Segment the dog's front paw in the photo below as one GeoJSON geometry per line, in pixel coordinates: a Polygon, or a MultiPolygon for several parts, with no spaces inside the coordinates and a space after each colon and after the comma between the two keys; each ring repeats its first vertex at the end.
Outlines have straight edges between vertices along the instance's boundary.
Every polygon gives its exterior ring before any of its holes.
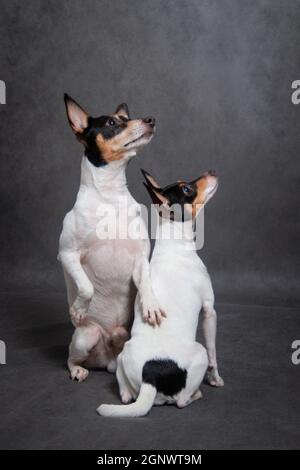
{"type": "Polygon", "coordinates": [[[160,325],[163,319],[167,317],[166,313],[165,312],[159,305],[157,301],[153,301],[150,303],[151,302],[146,302],[142,304],[143,317],[144,321],[149,323],[149,324],[153,326],[160,325]]]}
{"type": "Polygon", "coordinates": [[[224,385],[224,381],[220,375],[219,376],[218,369],[215,367],[208,367],[208,368],[206,376],[206,380],[209,385],[216,387],[223,387],[224,385]]]}
{"type": "Polygon", "coordinates": [[[90,300],[83,299],[78,297],[74,302],[70,308],[70,310],[69,310],[72,321],[78,326],[82,325],[87,316],[90,300]]]}

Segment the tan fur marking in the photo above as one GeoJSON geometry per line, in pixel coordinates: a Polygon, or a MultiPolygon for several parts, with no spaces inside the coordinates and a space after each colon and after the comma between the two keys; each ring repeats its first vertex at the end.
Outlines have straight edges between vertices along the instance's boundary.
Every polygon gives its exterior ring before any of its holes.
{"type": "Polygon", "coordinates": [[[112,139],[108,140],[105,140],[102,135],[103,134],[98,134],[96,138],[96,143],[99,149],[104,160],[109,163],[110,162],[122,159],[124,152],[125,154],[125,149],[123,148],[118,148],[116,145],[115,147],[112,141],[116,139],[116,137],[112,139]]]}
{"type": "Polygon", "coordinates": [[[202,177],[196,182],[197,194],[192,204],[186,204],[187,210],[191,213],[193,218],[195,218],[200,209],[203,207],[205,200],[205,191],[207,187],[207,182],[205,177],[202,177]]]}
{"type": "MultiPolygon", "coordinates": [[[[104,160],[109,163],[110,162],[122,159],[127,150],[124,146],[130,141],[140,136],[136,134],[137,128],[141,126],[142,120],[133,120],[128,122],[125,129],[114,137],[110,139],[104,139],[101,133],[97,135],[96,139],[96,143],[99,149],[104,160]]],[[[116,114],[110,115],[117,121],[121,124],[123,123],[116,114]]],[[[140,131],[141,136],[143,131],[140,131]]]]}

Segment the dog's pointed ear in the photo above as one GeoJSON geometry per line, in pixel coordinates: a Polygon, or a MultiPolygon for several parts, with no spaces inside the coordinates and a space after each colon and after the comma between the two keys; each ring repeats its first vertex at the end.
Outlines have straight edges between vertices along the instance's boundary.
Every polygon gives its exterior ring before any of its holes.
{"type": "Polygon", "coordinates": [[[73,131],[76,135],[82,134],[88,125],[88,115],[79,104],[68,95],[64,93],[64,98],[66,109],[68,120],[71,127],[73,131]]]}
{"type": "Polygon", "coordinates": [[[149,183],[151,186],[152,187],[157,189],[161,187],[160,186],[152,175],[151,175],[143,169],[141,169],[141,173],[142,173],[147,183],[149,183]]]}
{"type": "Polygon", "coordinates": [[[129,120],[130,118],[128,105],[125,103],[123,103],[119,105],[114,113],[120,116],[124,117],[124,118],[129,120]]]}
{"type": "Polygon", "coordinates": [[[162,194],[162,189],[152,175],[151,175],[147,172],[145,170],[141,169],[141,171],[146,181],[144,184],[148,191],[152,199],[154,204],[169,204],[169,200],[162,194]]]}

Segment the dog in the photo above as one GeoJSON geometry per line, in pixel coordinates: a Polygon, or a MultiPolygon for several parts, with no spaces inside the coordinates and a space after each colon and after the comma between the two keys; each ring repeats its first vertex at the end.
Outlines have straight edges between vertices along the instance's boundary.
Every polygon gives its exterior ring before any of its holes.
{"type": "Polygon", "coordinates": [[[64,98],[69,124],[77,139],[84,147],[84,154],[82,159],[80,187],[74,207],[65,217],[59,243],[59,253],[58,258],[62,264],[66,284],[70,316],[75,329],[69,349],[68,366],[71,378],[80,382],[86,379],[89,368],[106,368],[110,372],[116,371],[116,358],[128,338],[133,319],[135,295],[138,290],[142,305],[144,320],[152,324],[159,322],[166,314],[160,307],[151,287],[149,265],[150,244],[147,231],[140,213],[140,207],[131,195],[127,187],[125,171],[129,161],[139,149],[150,142],[155,132],[155,119],[151,117],[140,119],[130,119],[127,103],[120,104],[114,113],[93,118],[74,100],[66,94],[64,98]],[[100,220],[99,209],[107,206],[114,209],[108,217],[110,222],[118,224],[137,222],[141,228],[139,237],[131,236],[128,231],[124,237],[105,238],[98,235],[97,228],[100,220]]]}
{"type": "Polygon", "coordinates": [[[160,326],[154,327],[143,322],[140,300],[138,294],[135,305],[135,317],[131,333],[131,339],[127,341],[117,360],[117,377],[122,405],[101,405],[97,410],[100,415],[114,417],[135,417],[147,415],[153,404],[175,403],[180,409],[203,396],[199,387],[206,373],[208,382],[212,385],[219,387],[225,385],[218,372],[215,343],[216,337],[216,313],[214,307],[214,294],[210,278],[206,268],[196,252],[193,227],[198,212],[216,192],[218,185],[218,179],[214,172],[209,172],[192,182],[188,183],[181,181],[162,188],[149,173],[143,172],[146,180],[146,186],[160,214],[159,229],[150,265],[153,289],[162,306],[168,311],[168,318],[164,319],[160,326]],[[195,340],[200,309],[203,315],[203,327],[206,349],[195,340]],[[178,215],[178,211],[171,211],[174,205],[184,208],[189,217],[183,218],[178,215]]]}

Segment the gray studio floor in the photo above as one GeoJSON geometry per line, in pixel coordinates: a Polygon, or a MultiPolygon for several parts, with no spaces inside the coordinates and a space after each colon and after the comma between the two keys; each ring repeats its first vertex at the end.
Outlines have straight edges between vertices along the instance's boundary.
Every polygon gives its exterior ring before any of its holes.
{"type": "Polygon", "coordinates": [[[118,402],[117,389],[114,376],[102,371],[92,372],[85,383],[80,384],[70,381],[65,367],[68,343],[72,330],[67,318],[64,293],[22,292],[1,295],[0,338],[7,342],[7,365],[0,367],[0,447],[10,449],[190,449],[300,448],[300,368],[290,363],[290,343],[299,336],[298,321],[299,309],[269,306],[218,304],[219,324],[218,347],[220,370],[225,380],[225,388],[216,390],[203,384],[204,398],[181,411],[173,406],[153,408],[146,418],[116,420],[100,418],[94,409],[102,402],[118,402]]]}

